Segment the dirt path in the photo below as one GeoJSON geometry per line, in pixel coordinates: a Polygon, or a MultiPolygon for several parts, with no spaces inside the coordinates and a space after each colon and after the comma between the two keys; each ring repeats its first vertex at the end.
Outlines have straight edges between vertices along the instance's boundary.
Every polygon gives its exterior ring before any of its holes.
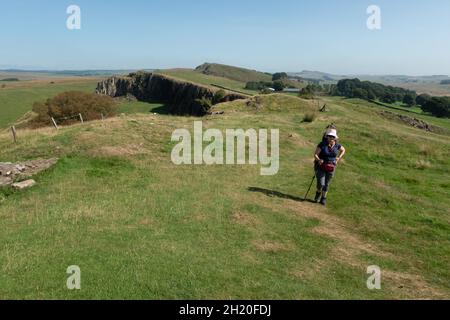
{"type": "MultiPolygon", "coordinates": [[[[330,254],[333,259],[356,269],[366,272],[368,265],[358,257],[363,254],[368,254],[391,259],[395,262],[398,258],[394,254],[384,251],[375,245],[363,239],[353,231],[349,225],[341,219],[332,215],[327,209],[308,202],[302,202],[297,199],[286,199],[283,203],[279,204],[271,203],[271,207],[283,212],[287,208],[301,218],[317,219],[321,224],[313,229],[312,232],[331,239],[336,242],[336,246],[332,250],[330,254]]],[[[394,293],[395,297],[401,299],[405,298],[418,299],[444,299],[449,298],[447,294],[429,285],[423,277],[417,274],[395,272],[387,269],[382,269],[382,285],[386,287],[394,293]]],[[[261,194],[258,196],[268,198],[261,194]]]]}

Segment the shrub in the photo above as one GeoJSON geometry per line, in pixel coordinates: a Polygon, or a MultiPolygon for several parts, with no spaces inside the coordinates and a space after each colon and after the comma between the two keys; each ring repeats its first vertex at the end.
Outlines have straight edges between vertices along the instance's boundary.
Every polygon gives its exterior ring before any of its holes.
{"type": "Polygon", "coordinates": [[[303,120],[303,122],[311,123],[315,121],[317,114],[315,112],[312,112],[305,114],[303,120]]]}
{"type": "Polygon", "coordinates": [[[274,81],[288,79],[288,77],[287,73],[283,72],[281,72],[273,74],[272,79],[272,81],[274,81]]]}
{"type": "Polygon", "coordinates": [[[224,90],[220,90],[218,91],[214,94],[214,98],[213,99],[214,103],[219,103],[223,101],[223,100],[226,96],[226,92],[224,90]]]}
{"type": "Polygon", "coordinates": [[[263,90],[266,88],[273,87],[273,82],[247,82],[245,89],[252,90],[263,90]]]}
{"type": "Polygon", "coordinates": [[[85,121],[100,119],[102,114],[106,117],[108,117],[116,115],[117,110],[115,102],[111,97],[88,93],[72,91],[62,93],[44,102],[36,102],[33,106],[33,111],[37,114],[31,123],[35,126],[46,126],[50,124],[52,117],[56,119],[59,124],[68,124],[79,121],[76,117],[80,113],[85,121]]]}
{"type": "Polygon", "coordinates": [[[195,102],[197,111],[196,109],[194,113],[195,114],[201,116],[207,114],[212,106],[212,102],[210,99],[204,98],[200,98],[202,99],[196,99],[195,102]]]}
{"type": "Polygon", "coordinates": [[[276,91],[281,92],[279,91],[283,91],[286,86],[285,85],[281,80],[278,80],[273,82],[273,87],[275,90],[276,91]]]}

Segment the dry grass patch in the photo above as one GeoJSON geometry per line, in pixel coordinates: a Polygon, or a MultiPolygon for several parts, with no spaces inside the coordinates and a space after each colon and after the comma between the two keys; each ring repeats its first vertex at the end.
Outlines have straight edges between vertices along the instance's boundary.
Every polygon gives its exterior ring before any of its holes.
{"type": "Polygon", "coordinates": [[[260,251],[268,253],[273,253],[285,251],[291,251],[292,249],[290,246],[285,244],[273,241],[256,240],[252,242],[254,246],[258,251],[260,251]]]}
{"type": "Polygon", "coordinates": [[[260,224],[261,222],[258,218],[253,215],[246,213],[239,212],[235,212],[232,216],[232,221],[237,224],[247,226],[255,226],[260,224]]]}
{"type": "Polygon", "coordinates": [[[138,144],[134,144],[119,146],[104,146],[94,149],[96,150],[91,150],[90,154],[94,156],[101,156],[120,157],[124,157],[138,155],[148,154],[150,151],[146,150],[143,143],[138,144]]]}

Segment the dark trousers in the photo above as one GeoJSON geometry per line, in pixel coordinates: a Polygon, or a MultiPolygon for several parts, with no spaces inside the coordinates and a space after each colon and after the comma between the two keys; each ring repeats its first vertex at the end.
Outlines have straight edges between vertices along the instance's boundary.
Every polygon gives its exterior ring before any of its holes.
{"type": "Polygon", "coordinates": [[[321,169],[320,166],[316,166],[317,189],[318,190],[324,192],[328,192],[329,188],[329,187],[334,176],[334,172],[327,172],[321,169]]]}

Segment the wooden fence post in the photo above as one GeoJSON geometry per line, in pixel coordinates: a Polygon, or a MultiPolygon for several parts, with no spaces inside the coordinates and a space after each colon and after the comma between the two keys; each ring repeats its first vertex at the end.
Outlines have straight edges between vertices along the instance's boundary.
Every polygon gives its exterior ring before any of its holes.
{"type": "Polygon", "coordinates": [[[14,143],[18,142],[17,141],[17,134],[15,126],[12,126],[11,129],[13,137],[14,143]]]}
{"type": "Polygon", "coordinates": [[[102,114],[104,113],[101,113],[102,121],[106,120],[105,119],[104,115],[102,114]]]}
{"type": "Polygon", "coordinates": [[[51,120],[52,118],[52,122],[55,128],[58,130],[58,126],[54,118],[52,116],[51,120]]]}
{"type": "Polygon", "coordinates": [[[82,113],[79,113],[79,117],[82,124],[84,123],[83,118],[81,114],[82,113]]]}

